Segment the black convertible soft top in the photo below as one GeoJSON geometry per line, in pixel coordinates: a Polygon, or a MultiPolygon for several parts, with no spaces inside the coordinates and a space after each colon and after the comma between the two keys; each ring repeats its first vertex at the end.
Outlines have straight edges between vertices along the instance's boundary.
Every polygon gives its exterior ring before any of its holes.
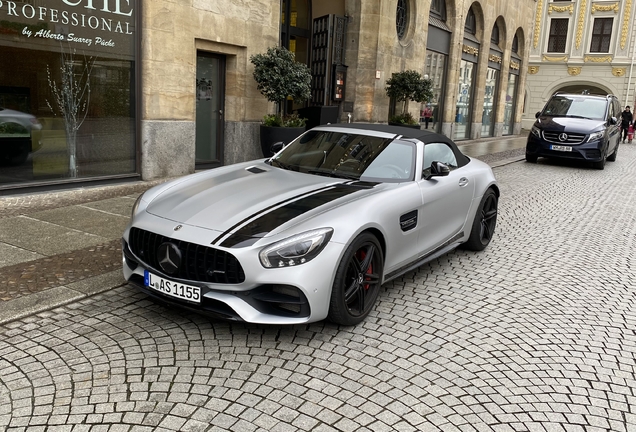
{"type": "Polygon", "coordinates": [[[430,131],[407,127],[395,126],[383,124],[361,123],[335,123],[328,125],[321,125],[320,128],[328,127],[332,127],[363,130],[368,130],[392,134],[405,137],[419,140],[426,144],[431,142],[444,143],[448,144],[451,148],[457,159],[458,166],[465,166],[470,160],[467,156],[462,153],[454,142],[444,135],[430,131]]]}

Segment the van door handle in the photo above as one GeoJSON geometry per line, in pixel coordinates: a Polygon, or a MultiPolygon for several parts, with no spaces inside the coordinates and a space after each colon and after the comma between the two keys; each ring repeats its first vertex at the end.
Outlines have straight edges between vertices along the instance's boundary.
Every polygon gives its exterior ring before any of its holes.
{"type": "Polygon", "coordinates": [[[468,186],[469,180],[465,177],[461,177],[459,181],[459,186],[461,187],[465,187],[467,184],[468,186]]]}

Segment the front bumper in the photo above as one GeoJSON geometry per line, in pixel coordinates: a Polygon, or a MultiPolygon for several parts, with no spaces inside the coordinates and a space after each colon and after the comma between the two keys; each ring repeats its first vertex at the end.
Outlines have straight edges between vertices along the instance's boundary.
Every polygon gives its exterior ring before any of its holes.
{"type": "MultiPolygon", "coordinates": [[[[175,280],[175,278],[163,273],[161,269],[152,268],[132,252],[128,245],[128,235],[130,231],[126,230],[122,243],[124,277],[128,282],[153,298],[167,304],[194,311],[220,319],[265,324],[298,324],[323,320],[327,316],[333,282],[337,265],[344,250],[341,244],[330,242],[320,254],[308,263],[292,267],[267,269],[263,267],[258,259],[258,252],[265,246],[225,249],[237,258],[245,272],[245,280],[235,284],[210,283],[176,279],[177,282],[201,288],[201,303],[195,303],[168,296],[144,285],[144,271],[148,270],[154,274],[169,280],[175,280]]],[[[205,238],[202,228],[187,226],[178,233],[181,239],[187,241],[205,238]]]]}
{"type": "Polygon", "coordinates": [[[560,144],[548,142],[530,133],[527,141],[526,150],[526,154],[533,156],[542,157],[568,159],[579,160],[593,162],[598,162],[602,160],[603,156],[603,141],[595,141],[574,145],[563,145],[571,148],[571,151],[552,150],[552,145],[558,145],[560,144]]]}

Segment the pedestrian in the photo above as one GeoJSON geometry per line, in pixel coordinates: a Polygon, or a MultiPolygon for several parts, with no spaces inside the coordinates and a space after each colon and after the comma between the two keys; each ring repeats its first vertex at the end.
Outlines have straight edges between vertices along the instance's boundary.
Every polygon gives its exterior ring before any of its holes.
{"type": "Polygon", "coordinates": [[[630,106],[626,106],[624,110],[621,114],[622,143],[624,143],[628,136],[629,126],[633,124],[633,114],[630,110],[630,106]]]}
{"type": "Polygon", "coordinates": [[[427,105],[423,111],[423,115],[425,123],[425,129],[428,129],[429,122],[431,121],[433,114],[433,112],[430,106],[431,105],[427,105]]]}

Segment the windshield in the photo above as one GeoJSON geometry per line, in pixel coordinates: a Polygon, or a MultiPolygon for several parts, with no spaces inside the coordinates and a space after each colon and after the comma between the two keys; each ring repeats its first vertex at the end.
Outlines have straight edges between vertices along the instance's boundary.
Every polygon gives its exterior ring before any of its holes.
{"type": "Polygon", "coordinates": [[[547,104],[542,114],[547,116],[560,117],[575,117],[592,119],[597,120],[604,120],[606,112],[607,100],[590,97],[554,96],[547,104]]]}
{"type": "Polygon", "coordinates": [[[359,180],[397,182],[412,179],[414,168],[415,145],[408,142],[395,141],[391,138],[386,138],[363,135],[358,132],[354,133],[348,133],[328,131],[309,131],[291,143],[272,159],[270,163],[281,168],[310,174],[353,179],[359,180]]]}

